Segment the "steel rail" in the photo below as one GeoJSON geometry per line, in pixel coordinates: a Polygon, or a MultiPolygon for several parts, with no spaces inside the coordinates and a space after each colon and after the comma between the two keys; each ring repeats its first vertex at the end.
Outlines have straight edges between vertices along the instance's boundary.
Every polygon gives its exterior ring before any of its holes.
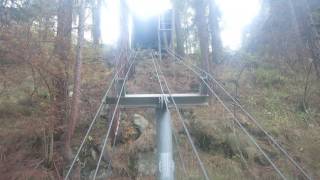
{"type": "MultiPolygon", "coordinates": [[[[183,170],[185,174],[186,176],[187,174],[185,163],[183,159],[179,145],[179,143],[178,139],[176,135],[176,131],[174,129],[173,131],[173,135],[176,146],[178,152],[179,158],[181,162],[183,170]]],[[[158,80],[161,91],[163,95],[165,94],[164,90],[159,74],[155,61],[154,51],[153,53],[152,51],[152,59],[154,68],[157,76],[157,80],[158,80]]],[[[167,101],[164,101],[166,105],[167,110],[169,111],[168,105],[167,101]]]]}
{"type": "Polygon", "coordinates": [[[133,59],[127,71],[124,79],[124,83],[122,85],[119,95],[117,103],[116,103],[110,123],[110,124],[107,131],[106,136],[105,136],[103,145],[99,158],[95,171],[93,178],[93,180],[95,180],[97,175],[102,158],[103,154],[104,153],[107,142],[112,126],[113,122],[115,118],[117,108],[119,104],[121,97],[121,95],[124,89],[126,80],[128,79],[128,76],[132,66],[134,63],[136,58],[137,52],[135,52],[133,59]]]}
{"type": "MultiPolygon", "coordinates": [[[[189,131],[186,125],[185,121],[182,116],[176,103],[175,102],[174,98],[171,98],[176,110],[180,120],[186,133],[188,139],[192,147],[192,148],[197,160],[203,174],[206,180],[209,180],[209,177],[205,167],[203,163],[195,146],[189,131]]],[[[165,77],[162,70],[161,71],[161,66],[159,65],[157,61],[156,60],[156,64],[157,64],[162,77],[164,81],[164,82],[170,96],[172,94],[165,77]]]]}
{"type": "MultiPolygon", "coordinates": [[[[207,82],[204,81],[204,82],[210,91],[218,100],[227,111],[232,115],[233,119],[238,125],[245,134],[250,138],[251,142],[255,144],[255,145],[258,149],[263,155],[271,165],[276,172],[278,173],[281,178],[285,180],[287,179],[280,170],[274,163],[270,158],[260,146],[256,141],[254,138],[246,129],[241,123],[238,119],[238,118],[234,116],[234,115],[230,109],[215,92],[210,86],[207,82]]],[[[187,67],[197,75],[197,76],[201,77],[200,74],[193,69],[189,66],[184,63],[186,67],[187,67]]]]}
{"type": "MultiPolygon", "coordinates": [[[[120,121],[117,125],[115,135],[115,137],[112,144],[111,153],[112,154],[114,153],[115,145],[117,137],[120,124],[120,121]]],[[[109,171],[109,170],[111,167],[112,160],[110,156],[110,158],[108,163],[107,172],[107,176],[109,171]]],[[[130,53],[127,63],[128,63],[131,58],[132,54],[133,53],[130,53]]],[[[120,68],[118,72],[117,70],[117,74],[119,72],[121,72],[122,68],[120,68]]]]}
{"type": "MultiPolygon", "coordinates": [[[[76,154],[64,179],[65,180],[67,180],[70,175],[70,174],[75,163],[78,159],[78,157],[87,139],[88,138],[91,131],[95,123],[101,112],[101,111],[105,105],[105,101],[116,79],[118,74],[118,70],[117,73],[115,68],[112,73],[116,72],[116,73],[113,78],[109,86],[102,99],[101,100],[100,104],[97,111],[96,112],[94,117],[90,124],[89,128],[88,128],[86,133],[83,139],[79,148],[78,149],[76,154]]],[[[123,65],[119,68],[121,69],[125,67],[125,65],[123,65]]]]}
{"type": "MultiPolygon", "coordinates": [[[[243,113],[244,112],[247,117],[249,117],[250,120],[253,121],[256,126],[266,135],[279,150],[283,153],[296,168],[300,170],[300,171],[308,180],[312,180],[312,177],[301,167],[281,145],[277,142],[271,134],[267,132],[257,120],[247,111],[244,108],[226,89],[222,86],[220,82],[214,78],[211,74],[202,69],[196,65],[190,63],[191,65],[192,66],[196,68],[203,73],[204,73],[216,83],[226,94],[240,109],[243,113]]],[[[168,51],[171,55],[176,57],[179,58],[179,62],[180,62],[189,69],[191,70],[192,68],[184,62],[182,57],[175,54],[169,50],[168,51]]],[[[194,70],[193,68],[192,72],[194,70]]]]}

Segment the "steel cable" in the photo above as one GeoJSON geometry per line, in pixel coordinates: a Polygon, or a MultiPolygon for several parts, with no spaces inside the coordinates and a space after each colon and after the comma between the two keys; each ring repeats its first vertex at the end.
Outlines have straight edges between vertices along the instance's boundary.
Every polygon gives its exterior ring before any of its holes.
{"type": "MultiPolygon", "coordinates": [[[[118,129],[120,125],[120,123],[119,123],[116,128],[118,128],[116,130],[115,137],[113,141],[112,146],[111,154],[115,153],[114,152],[116,142],[118,131],[118,129]]],[[[107,168],[107,176],[108,178],[108,174],[110,170],[112,161],[111,157],[110,157],[107,168]]]]}
{"type": "MultiPolygon", "coordinates": [[[[245,110],[241,104],[220,84],[211,74],[205,71],[196,65],[190,63],[191,65],[192,66],[196,68],[200,71],[205,74],[215,82],[227,95],[240,109],[243,113],[244,112],[247,117],[249,117],[250,120],[253,121],[256,126],[265,134],[280,151],[286,156],[295,167],[299,169],[302,174],[309,180],[312,180],[311,176],[307,174],[305,170],[299,165],[283,147],[273,138],[273,136],[268,133],[262,126],[249,112],[245,110]]],[[[183,60],[183,58],[175,54],[169,50],[168,51],[171,55],[179,58],[179,62],[180,62],[189,69],[194,72],[195,72],[193,68],[186,64],[183,60]]],[[[200,77],[199,72],[197,75],[200,77]]]]}
{"type": "Polygon", "coordinates": [[[103,154],[104,153],[107,142],[112,126],[116,113],[115,113],[119,104],[121,97],[121,95],[124,89],[125,84],[127,79],[132,66],[134,64],[136,57],[137,53],[135,52],[133,59],[127,71],[125,76],[124,81],[121,88],[118,99],[117,100],[110,123],[110,124],[107,131],[106,136],[105,136],[103,145],[99,158],[95,171],[93,178],[93,180],[95,180],[97,175],[102,158],[103,154]]]}
{"type": "MultiPolygon", "coordinates": [[[[209,85],[207,82],[203,81],[209,89],[211,93],[215,96],[224,108],[232,115],[233,119],[238,125],[241,129],[250,139],[267,160],[271,165],[276,172],[278,173],[281,178],[285,180],[287,179],[280,170],[274,163],[270,158],[260,146],[256,141],[252,135],[247,131],[238,119],[239,118],[236,118],[232,112],[222,100],[209,85]]],[[[189,66],[184,63],[184,62],[180,61],[181,62],[185,64],[185,66],[189,68],[192,71],[198,76],[201,77],[201,75],[189,66]]]]}
{"type": "MultiPolygon", "coordinates": [[[[78,149],[76,154],[64,179],[65,180],[67,180],[71,172],[74,165],[77,160],[80,153],[93,127],[93,126],[95,123],[100,114],[101,111],[105,105],[105,101],[116,79],[119,72],[115,69],[114,69],[112,73],[112,74],[116,71],[116,73],[113,78],[106,92],[101,100],[101,102],[99,106],[97,111],[96,111],[95,115],[92,120],[88,129],[81,143],[79,148],[78,149]]],[[[121,69],[125,67],[125,65],[123,65],[119,68],[121,69]]]]}
{"type": "MultiPolygon", "coordinates": [[[[182,167],[185,174],[186,176],[187,174],[185,163],[182,157],[181,151],[179,147],[179,144],[178,139],[176,135],[176,131],[174,129],[173,131],[173,135],[174,139],[177,149],[180,161],[181,161],[182,167]]],[[[152,58],[153,64],[157,77],[157,79],[159,83],[162,94],[163,95],[165,94],[164,89],[162,83],[160,79],[159,73],[156,65],[154,56],[154,52],[152,52],[152,58]]],[[[166,106],[166,107],[169,112],[169,110],[168,105],[166,100],[165,102],[166,106]]]]}
{"type": "Polygon", "coordinates": [[[170,96],[174,105],[180,120],[186,133],[188,139],[190,143],[194,153],[197,159],[199,165],[204,176],[206,180],[209,180],[209,177],[207,172],[203,163],[195,146],[189,131],[186,125],[185,121],[182,116],[176,103],[173,97],[172,98],[172,94],[165,77],[162,70],[161,71],[161,66],[159,65],[157,61],[156,62],[156,63],[158,67],[161,74],[163,80],[170,96]]]}
{"type": "MultiPolygon", "coordinates": [[[[116,141],[117,137],[120,124],[121,123],[118,123],[116,129],[115,133],[115,137],[112,144],[111,150],[111,154],[115,153],[114,152],[116,141]]],[[[110,170],[112,161],[111,157],[110,157],[107,168],[107,176],[109,171],[110,170]]],[[[127,57],[128,61],[126,62],[128,63],[131,58],[132,54],[131,52],[128,59],[127,57]]],[[[121,68],[119,71],[121,72],[121,68]]]]}

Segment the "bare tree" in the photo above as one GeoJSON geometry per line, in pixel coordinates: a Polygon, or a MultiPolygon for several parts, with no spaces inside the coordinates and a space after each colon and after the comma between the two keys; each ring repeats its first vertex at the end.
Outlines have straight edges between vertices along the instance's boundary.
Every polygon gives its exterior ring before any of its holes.
{"type": "Polygon", "coordinates": [[[299,46],[299,49],[307,50],[309,52],[305,54],[306,57],[308,53],[309,55],[313,59],[313,63],[318,77],[320,77],[320,47],[319,34],[316,28],[316,23],[313,16],[312,9],[309,4],[309,0],[288,0],[289,3],[292,15],[294,20],[295,28],[299,32],[298,36],[304,44],[299,46]],[[305,47],[305,44],[307,44],[307,47],[305,47]]]}
{"type": "MultiPolygon", "coordinates": [[[[73,10],[73,0],[59,0],[58,14],[57,27],[57,33],[54,53],[56,56],[55,62],[53,62],[54,68],[51,79],[53,87],[53,113],[55,117],[54,128],[60,127],[58,134],[63,134],[65,139],[68,132],[64,131],[60,128],[65,126],[68,113],[68,80],[69,76],[68,72],[71,59],[70,55],[71,49],[72,14],[73,10]]],[[[60,152],[64,155],[65,161],[72,157],[68,150],[64,149],[64,152],[60,152]]]]}
{"type": "Polygon", "coordinates": [[[56,110],[56,117],[59,121],[59,123],[63,124],[66,117],[67,109],[66,102],[66,98],[68,94],[67,90],[68,72],[69,65],[70,61],[71,39],[72,24],[72,20],[73,0],[59,0],[58,16],[58,20],[57,35],[55,45],[55,53],[57,57],[57,60],[55,64],[56,67],[54,72],[54,76],[52,80],[54,88],[55,88],[54,97],[56,107],[55,112],[56,110]]]}
{"type": "Polygon", "coordinates": [[[92,23],[93,21],[92,28],[92,34],[93,42],[95,45],[99,45],[101,40],[101,10],[102,0],[92,0],[92,23]]]}
{"type": "MultiPolygon", "coordinates": [[[[85,12],[84,3],[85,5],[84,0],[81,0],[80,3],[79,15],[78,24],[78,35],[77,40],[76,55],[76,59],[74,69],[74,81],[73,92],[71,110],[67,135],[66,144],[66,150],[71,151],[70,145],[72,136],[73,136],[75,129],[76,125],[78,122],[80,111],[80,103],[81,75],[82,55],[82,54],[84,38],[84,16],[85,12]]],[[[71,152],[67,153],[71,155],[71,152]]]]}
{"type": "Polygon", "coordinates": [[[175,0],[174,3],[174,9],[175,25],[176,43],[176,49],[177,53],[181,56],[184,56],[185,54],[184,50],[184,46],[183,31],[181,25],[181,14],[182,16],[181,8],[183,1],[179,0],[175,0]]]}
{"type": "Polygon", "coordinates": [[[209,0],[209,19],[210,29],[211,39],[212,57],[212,62],[213,62],[217,63],[221,61],[222,51],[222,44],[220,36],[219,21],[218,22],[219,12],[217,6],[214,0],[209,0]]]}
{"type": "Polygon", "coordinates": [[[210,71],[211,63],[209,60],[209,42],[208,38],[209,36],[207,19],[206,15],[206,11],[208,3],[208,1],[206,0],[194,0],[193,3],[195,10],[195,19],[198,32],[198,35],[200,43],[201,60],[202,68],[206,70],[208,72],[210,71]]]}

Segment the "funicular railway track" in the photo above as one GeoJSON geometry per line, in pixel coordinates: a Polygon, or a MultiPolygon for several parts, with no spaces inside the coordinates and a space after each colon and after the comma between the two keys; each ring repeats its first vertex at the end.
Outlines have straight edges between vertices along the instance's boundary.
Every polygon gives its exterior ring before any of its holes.
{"type": "MultiPolygon", "coordinates": [[[[169,49],[167,49],[167,53],[175,59],[175,63],[179,64],[193,72],[200,80],[210,93],[223,107],[232,117],[232,119],[237,126],[248,138],[262,154],[277,174],[280,179],[289,179],[264,150],[256,139],[233,113],[229,104],[226,103],[215,91],[213,87],[221,89],[226,95],[248,119],[254,123],[266,136],[274,146],[277,149],[282,153],[301,174],[304,179],[312,180],[312,178],[304,168],[300,166],[296,160],[289,154],[271,134],[267,132],[259,122],[222,86],[220,82],[215,79],[214,76],[195,65],[190,63],[183,58],[177,55],[169,49]],[[208,80],[204,79],[203,75],[207,76],[208,80]]],[[[202,161],[186,123],[180,111],[179,102],[178,98],[174,96],[166,78],[166,74],[163,73],[162,68],[159,61],[152,51],[152,62],[162,96],[159,96],[164,111],[170,113],[171,109],[168,107],[172,107],[177,113],[179,121],[182,125],[183,129],[192,148],[193,153],[201,170],[204,179],[211,179],[209,176],[205,165],[202,161]]],[[[108,143],[108,139],[111,132],[111,128],[115,118],[115,113],[120,106],[123,106],[125,96],[121,96],[125,90],[125,84],[131,69],[136,62],[139,52],[131,52],[129,61],[127,63],[129,67],[121,84],[121,88],[118,97],[113,97],[114,108],[111,119],[109,121],[109,126],[105,135],[101,152],[105,152],[105,148],[108,143]]],[[[114,76],[111,81],[107,90],[101,101],[101,103],[78,149],[73,161],[64,179],[67,180],[69,177],[82,149],[86,142],[91,131],[103,108],[108,105],[107,103],[112,88],[117,81],[118,72],[114,72],[114,76]]],[[[186,178],[184,179],[188,179],[188,173],[186,169],[186,162],[180,152],[178,138],[174,128],[172,131],[166,132],[170,137],[158,139],[158,151],[160,151],[164,143],[171,143],[171,137],[175,143],[181,165],[186,178]]],[[[174,163],[170,164],[170,156],[164,157],[169,159],[165,165],[163,163],[161,153],[158,156],[158,168],[160,168],[156,176],[160,179],[174,179],[174,167],[174,163]]],[[[103,153],[101,153],[95,169],[95,173],[92,179],[96,179],[99,169],[103,153]]],[[[111,159],[108,164],[108,171],[111,165],[111,159]]],[[[112,154],[114,147],[114,141],[112,144],[112,154]]],[[[165,124],[167,130],[171,127],[165,124]]],[[[125,67],[124,63],[120,68],[121,69],[125,67]]],[[[116,131],[115,137],[117,137],[117,133],[116,131]]]]}

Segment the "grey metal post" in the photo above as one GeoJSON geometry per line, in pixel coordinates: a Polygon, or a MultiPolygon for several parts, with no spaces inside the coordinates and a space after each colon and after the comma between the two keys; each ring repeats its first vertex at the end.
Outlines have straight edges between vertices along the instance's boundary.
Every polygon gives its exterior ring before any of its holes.
{"type": "Polygon", "coordinates": [[[157,171],[157,179],[160,180],[174,180],[174,165],[173,156],[172,139],[171,118],[170,113],[167,107],[163,106],[163,107],[156,108],[157,139],[157,171]]]}
{"type": "MultiPolygon", "coordinates": [[[[208,95],[206,91],[203,86],[199,93],[175,94],[130,94],[122,93],[121,98],[118,103],[118,97],[106,97],[106,104],[113,105],[118,104],[122,108],[155,108],[156,114],[156,123],[157,139],[156,137],[157,145],[157,180],[175,180],[175,165],[173,159],[172,127],[171,122],[171,116],[168,108],[176,106],[184,107],[193,106],[208,105],[208,95]],[[173,105],[173,98],[175,102],[173,105]]],[[[121,87],[125,82],[118,78],[116,86],[121,87]]]]}

